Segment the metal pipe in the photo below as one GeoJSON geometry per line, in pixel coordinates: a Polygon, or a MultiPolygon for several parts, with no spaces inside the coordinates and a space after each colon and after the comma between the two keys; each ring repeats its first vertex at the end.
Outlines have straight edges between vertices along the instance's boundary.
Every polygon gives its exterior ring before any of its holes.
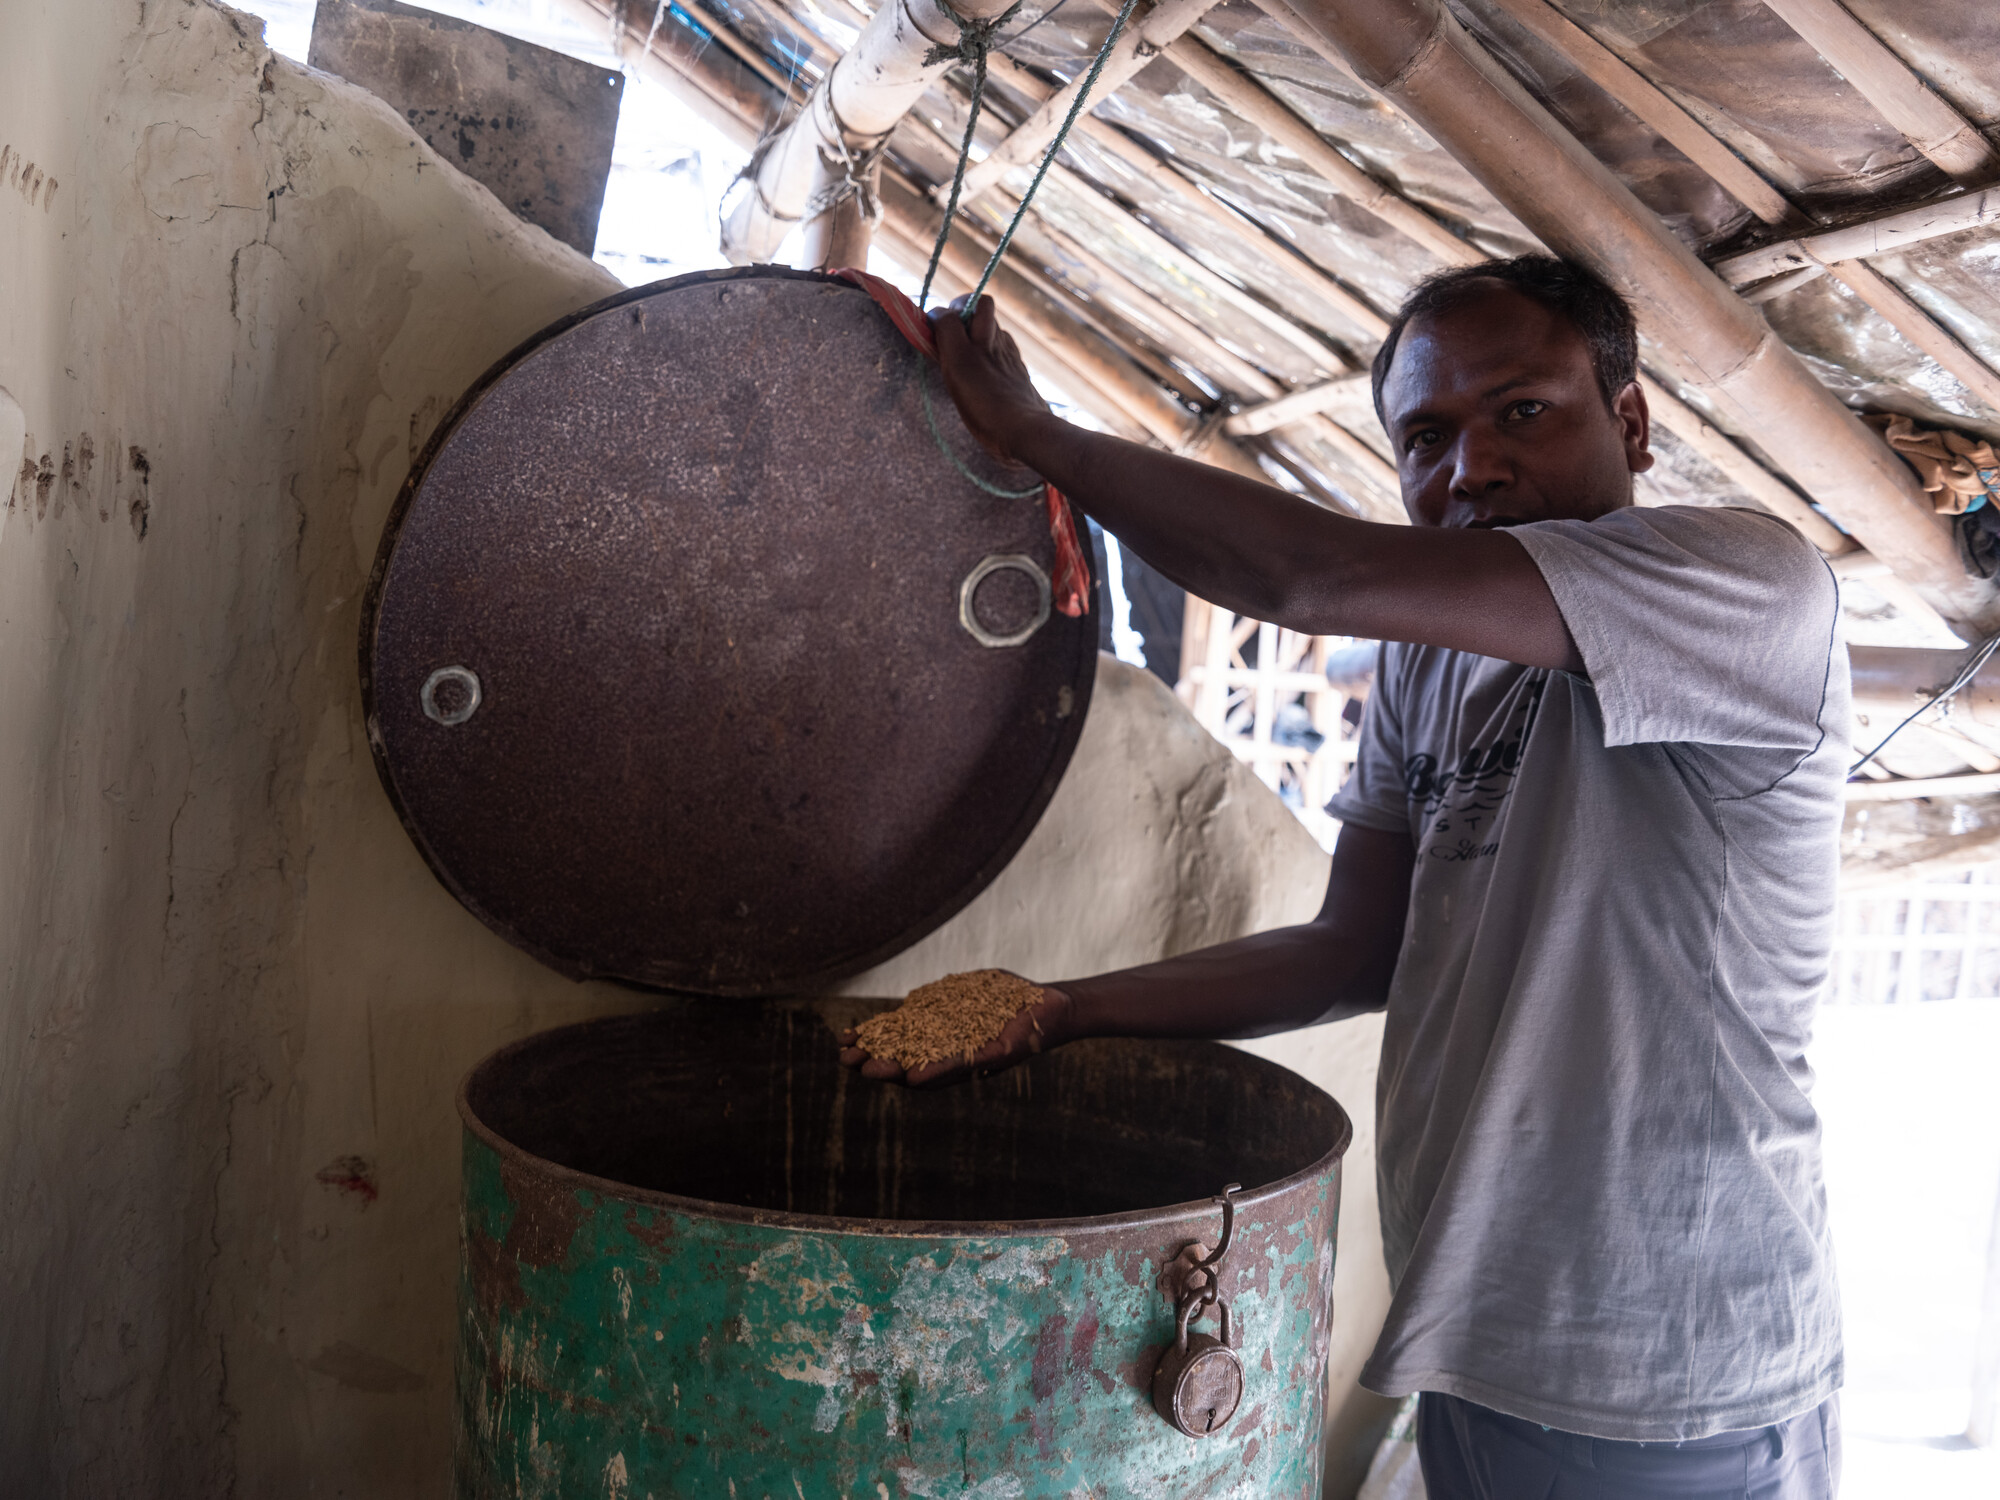
{"type": "Polygon", "coordinates": [[[792,227],[857,194],[888,134],[933,83],[956,61],[956,54],[931,62],[933,48],[959,46],[959,21],[990,21],[1005,12],[1012,0],[955,0],[949,8],[939,0],[894,0],[882,6],[815,87],[798,116],[764,146],[746,190],[722,228],[722,250],[736,264],[770,261],[792,227]]]}
{"type": "Polygon", "coordinates": [[[1629,298],[1647,335],[1679,353],[1684,377],[1720,405],[1853,534],[1967,634],[1982,634],[2000,621],[2000,603],[1991,584],[1968,575],[1958,555],[1950,523],[1934,514],[1909,467],[1816,380],[1755,311],[1709,273],[1654,215],[1473,40],[1436,0],[1299,0],[1300,16],[1341,49],[1358,77],[1396,103],[1552,249],[1591,267],[1629,298]]]}

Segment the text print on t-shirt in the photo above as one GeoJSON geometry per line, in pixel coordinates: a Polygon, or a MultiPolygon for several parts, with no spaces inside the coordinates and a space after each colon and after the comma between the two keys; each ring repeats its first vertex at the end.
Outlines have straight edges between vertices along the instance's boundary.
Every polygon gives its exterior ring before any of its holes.
{"type": "Polygon", "coordinates": [[[1423,751],[1408,757],[1402,766],[1407,794],[1420,808],[1430,840],[1427,855],[1448,862],[1462,862],[1489,857],[1498,851],[1499,810],[1510,792],[1545,689],[1545,675],[1536,673],[1525,680],[1499,731],[1491,739],[1471,745],[1454,766],[1441,766],[1438,755],[1423,751]]]}

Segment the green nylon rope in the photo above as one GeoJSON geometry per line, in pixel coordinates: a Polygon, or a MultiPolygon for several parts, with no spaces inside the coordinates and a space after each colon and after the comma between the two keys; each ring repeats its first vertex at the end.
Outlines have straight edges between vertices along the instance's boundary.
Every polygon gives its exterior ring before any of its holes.
{"type": "Polygon", "coordinates": [[[997,485],[973,471],[950,444],[939,424],[930,391],[929,362],[920,356],[918,360],[918,383],[924,411],[934,443],[962,476],[982,491],[1001,498],[1018,499],[1041,495],[1045,485],[1040,481],[1026,488],[1016,490],[997,485]]]}
{"type": "Polygon", "coordinates": [[[956,213],[980,114],[987,77],[987,59],[997,29],[1016,14],[1025,0],[1017,0],[1004,13],[990,21],[966,21],[947,5],[939,5],[958,27],[960,40],[956,46],[935,45],[926,53],[925,64],[933,64],[954,57],[973,66],[973,78],[967,124],[958,155],[941,231],[935,243],[917,300],[920,311],[926,308],[931,287],[956,213]]]}
{"type": "MultiPolygon", "coordinates": [[[[994,32],[1021,7],[1021,0],[992,22],[965,22],[944,6],[960,28],[960,42],[956,48],[934,47],[927,56],[927,62],[955,56],[972,63],[974,74],[967,123],[944,216],[919,295],[919,310],[927,307],[929,291],[956,215],[981,107],[987,74],[987,58],[994,32]]],[[[987,263],[960,316],[969,325],[980,298],[1005,255],[1047,173],[1054,164],[1138,1],[1125,0],[1107,33],[1061,125],[1044,154],[1036,174],[987,263]]],[[[928,390],[925,409],[929,413],[928,390]]]]}

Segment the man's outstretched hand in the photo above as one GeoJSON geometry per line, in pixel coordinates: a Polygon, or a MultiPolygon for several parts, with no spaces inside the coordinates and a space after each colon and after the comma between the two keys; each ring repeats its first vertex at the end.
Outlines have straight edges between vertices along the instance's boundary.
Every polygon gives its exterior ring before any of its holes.
{"type": "Polygon", "coordinates": [[[1021,450],[1034,423],[1050,418],[1048,406],[1035,390],[1025,363],[1012,336],[1000,328],[993,298],[982,296],[969,328],[962,319],[963,296],[946,307],[929,313],[945,383],[970,433],[995,457],[1018,464],[1030,462],[1021,450]]]}
{"type": "Polygon", "coordinates": [[[943,1060],[908,1072],[893,1059],[873,1056],[857,1045],[857,1032],[851,1029],[840,1033],[840,1063],[858,1070],[864,1078],[922,1087],[945,1085],[1001,1071],[1074,1038],[1072,1000],[1064,991],[1043,985],[1040,997],[1013,1017],[997,1038],[977,1051],[969,1063],[962,1058],[943,1060]]]}

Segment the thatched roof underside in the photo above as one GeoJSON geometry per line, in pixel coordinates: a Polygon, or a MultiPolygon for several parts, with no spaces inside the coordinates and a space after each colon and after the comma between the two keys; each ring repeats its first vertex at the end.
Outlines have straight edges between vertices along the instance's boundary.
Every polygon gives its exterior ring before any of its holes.
{"type": "MultiPolygon", "coordinates": [[[[1126,435],[1162,439],[1131,419],[1132,400],[1092,402],[1088,376],[1108,358],[1164,396],[1200,443],[1219,429],[1273,481],[1362,516],[1400,519],[1389,452],[1361,379],[1388,314],[1416,281],[1445,263],[1435,251],[1331,186],[1323,168],[1192,75],[1221,67],[1260,96],[1463,244],[1497,257],[1539,248],[1535,237],[1437,143],[1358,79],[1275,0],[1225,0],[1127,83],[1095,101],[1095,123],[1073,135],[1010,256],[1094,354],[1050,375],[1126,435]],[[1240,416],[1279,395],[1328,386],[1313,416],[1262,430],[1240,416]]],[[[1985,183],[1961,166],[1955,179],[1902,131],[1782,16],[1811,0],[1448,0],[1457,20],[1693,251],[1765,312],[1772,329],[1849,405],[2000,443],[2000,412],[1832,275],[1747,278],[1732,263],[1751,250],[1931,204],[1966,212],[1985,183]],[[1664,97],[1726,158],[1703,167],[1627,106],[1636,91],[1664,97]]],[[[865,0],[681,0],[664,10],[653,53],[750,138],[779,129],[869,16],[865,0]]],[[[2000,118],[2000,8],[1985,0],[1846,0],[1846,11],[1971,129],[1972,154],[1990,150],[2000,118]]],[[[1984,222],[1865,260],[1979,368],[2000,369],[2000,192],[1984,222]]],[[[1089,63],[1111,20],[1103,0],[1027,0],[1003,29],[979,138],[983,154],[1089,63]]],[[[933,88],[889,140],[882,182],[890,216],[876,244],[907,262],[936,221],[936,189],[949,181],[967,104],[969,73],[960,67],[933,88]]],[[[1656,426],[1657,469],[1641,478],[1642,502],[1758,505],[1742,481],[1656,426]]],[[[1850,609],[1858,637],[1888,644],[1938,643],[1939,623],[1895,578],[1851,568],[1850,609]]],[[[2000,769],[2000,733],[1983,752],[1961,736],[1914,734],[1889,765],[1903,776],[2000,769]]],[[[1750,481],[1791,483],[1749,432],[1675,381],[1671,353],[1649,345],[1647,367],[1760,465],[1750,481]]],[[[969,205],[966,244],[981,259],[1027,181],[1021,170],[969,205]]],[[[656,0],[621,0],[628,36],[648,35],[656,0]]]]}

